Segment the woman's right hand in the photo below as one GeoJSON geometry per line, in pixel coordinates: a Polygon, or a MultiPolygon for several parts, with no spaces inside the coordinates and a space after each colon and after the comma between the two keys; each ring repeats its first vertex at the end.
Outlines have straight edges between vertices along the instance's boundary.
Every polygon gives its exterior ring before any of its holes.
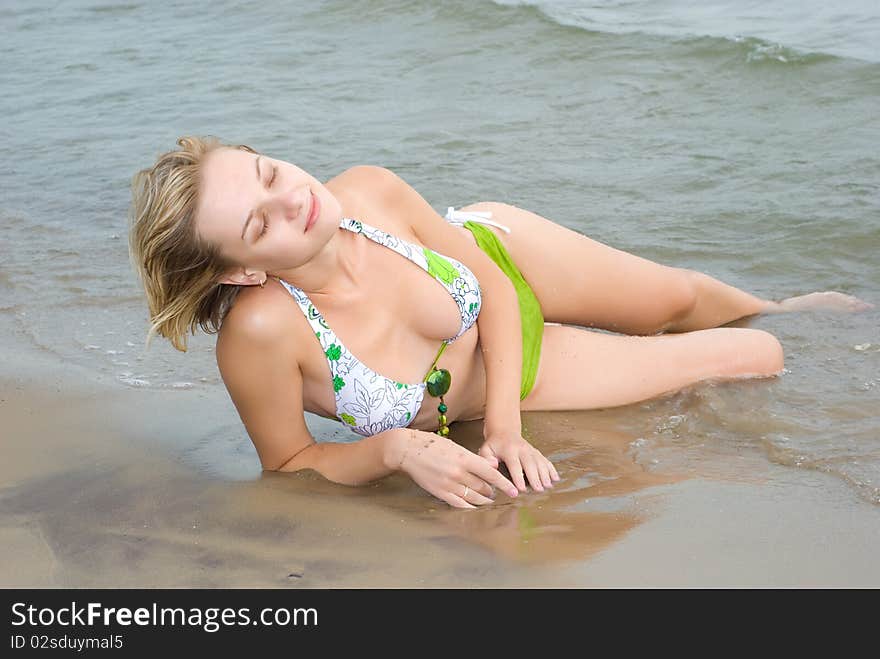
{"type": "Polygon", "coordinates": [[[486,458],[470,451],[447,438],[433,433],[407,428],[400,434],[396,436],[389,449],[388,462],[391,467],[405,472],[421,487],[431,494],[455,507],[472,508],[493,502],[496,487],[513,497],[517,496],[519,490],[498,469],[498,460],[493,457],[486,458]]]}

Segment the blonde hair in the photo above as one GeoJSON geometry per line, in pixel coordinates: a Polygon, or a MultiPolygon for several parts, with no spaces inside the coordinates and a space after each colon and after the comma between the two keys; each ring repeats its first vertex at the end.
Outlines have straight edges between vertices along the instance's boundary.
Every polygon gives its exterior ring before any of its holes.
{"type": "MultiPolygon", "coordinates": [[[[153,167],[139,171],[132,179],[132,203],[129,226],[129,256],[146,292],[151,324],[145,343],[146,348],[156,333],[169,340],[176,350],[187,351],[187,330],[194,336],[197,324],[208,334],[216,333],[241,288],[236,285],[222,284],[217,281],[229,268],[236,265],[222,255],[219,246],[207,243],[196,233],[195,216],[198,201],[201,167],[207,154],[226,145],[216,138],[182,137],[176,141],[180,149],[162,154],[153,167]]],[[[257,153],[244,144],[231,147],[257,153]]]]}

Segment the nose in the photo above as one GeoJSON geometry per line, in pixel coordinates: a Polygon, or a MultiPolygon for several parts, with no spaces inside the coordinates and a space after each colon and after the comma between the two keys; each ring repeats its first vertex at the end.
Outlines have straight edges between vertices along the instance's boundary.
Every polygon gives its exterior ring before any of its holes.
{"type": "Polygon", "coordinates": [[[308,202],[310,195],[309,188],[304,185],[281,192],[276,199],[276,206],[286,220],[293,220],[297,218],[302,214],[304,207],[308,207],[308,202]]]}

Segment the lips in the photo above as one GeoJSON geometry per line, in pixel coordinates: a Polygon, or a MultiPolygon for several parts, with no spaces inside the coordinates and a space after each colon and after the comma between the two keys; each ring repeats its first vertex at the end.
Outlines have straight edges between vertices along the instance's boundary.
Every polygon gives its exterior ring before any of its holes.
{"type": "Polygon", "coordinates": [[[320,200],[310,190],[311,204],[304,229],[304,233],[308,231],[314,223],[320,211],[320,200]]]}

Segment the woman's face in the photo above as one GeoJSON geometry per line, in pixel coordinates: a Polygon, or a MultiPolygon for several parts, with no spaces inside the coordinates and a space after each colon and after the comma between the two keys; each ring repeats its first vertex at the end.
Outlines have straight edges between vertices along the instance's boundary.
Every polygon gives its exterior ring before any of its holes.
{"type": "Polygon", "coordinates": [[[219,246],[224,255],[249,272],[275,272],[297,267],[309,261],[327,242],[338,228],[343,214],[340,203],[318,180],[293,164],[234,148],[222,147],[208,153],[202,165],[199,203],[195,215],[196,230],[202,238],[219,246]],[[308,231],[304,232],[313,204],[318,214],[308,231]]]}

